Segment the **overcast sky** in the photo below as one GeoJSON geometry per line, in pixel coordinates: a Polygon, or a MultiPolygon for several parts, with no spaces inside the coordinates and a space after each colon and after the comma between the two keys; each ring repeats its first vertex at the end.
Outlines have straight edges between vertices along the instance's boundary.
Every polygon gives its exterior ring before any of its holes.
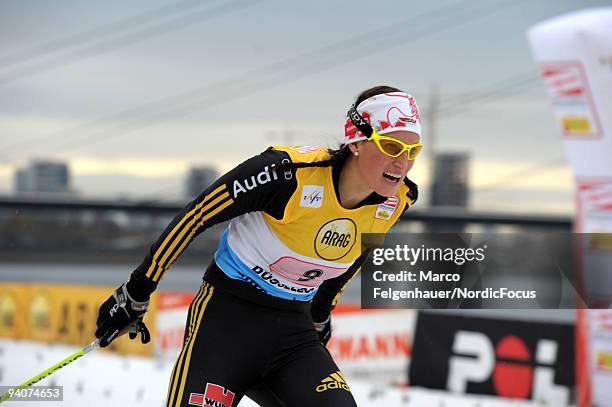
{"type": "MultiPolygon", "coordinates": [[[[423,142],[431,149],[434,128],[436,151],[469,152],[473,208],[523,212],[570,213],[573,209],[573,178],[564,158],[549,102],[529,51],[525,33],[530,26],[545,19],[579,9],[609,5],[609,1],[538,0],[534,1],[478,0],[420,2],[408,1],[316,1],[300,2],[273,0],[160,1],[40,1],[0,1],[0,193],[12,192],[14,170],[34,158],[53,158],[69,162],[75,188],[88,196],[118,196],[176,198],[182,194],[185,174],[190,165],[211,164],[224,171],[273,144],[308,144],[332,146],[342,137],[344,114],[358,92],[373,85],[390,84],[415,95],[425,118],[423,142]],[[430,120],[435,88],[440,101],[433,128],[430,120]]],[[[427,156],[417,163],[411,176],[427,193],[427,156]]]]}

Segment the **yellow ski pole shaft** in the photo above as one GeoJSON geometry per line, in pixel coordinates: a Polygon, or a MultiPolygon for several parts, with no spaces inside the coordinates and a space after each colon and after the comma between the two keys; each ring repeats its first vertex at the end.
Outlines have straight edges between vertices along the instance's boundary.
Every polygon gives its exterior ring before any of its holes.
{"type": "Polygon", "coordinates": [[[98,340],[95,340],[78,351],[74,353],[52,366],[18,386],[8,391],[1,396],[0,397],[0,404],[11,398],[16,391],[26,388],[36,383],[60,369],[95,349],[99,346],[98,340]]]}

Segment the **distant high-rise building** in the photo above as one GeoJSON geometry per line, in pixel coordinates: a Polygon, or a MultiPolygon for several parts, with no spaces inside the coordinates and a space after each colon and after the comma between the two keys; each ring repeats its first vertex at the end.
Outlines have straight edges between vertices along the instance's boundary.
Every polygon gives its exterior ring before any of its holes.
{"type": "Polygon", "coordinates": [[[189,172],[186,182],[186,193],[188,197],[193,197],[198,195],[215,181],[216,181],[219,176],[218,172],[213,167],[207,166],[200,166],[196,167],[192,167],[189,172]]]}
{"type": "Polygon", "coordinates": [[[459,153],[445,153],[435,155],[433,179],[431,194],[431,206],[444,206],[467,207],[469,197],[468,174],[468,170],[469,158],[467,154],[459,153]]]}
{"type": "Polygon", "coordinates": [[[70,173],[67,163],[43,160],[38,160],[32,162],[26,166],[17,170],[15,177],[15,189],[17,193],[46,194],[64,194],[72,192],[70,188],[70,173]]]}

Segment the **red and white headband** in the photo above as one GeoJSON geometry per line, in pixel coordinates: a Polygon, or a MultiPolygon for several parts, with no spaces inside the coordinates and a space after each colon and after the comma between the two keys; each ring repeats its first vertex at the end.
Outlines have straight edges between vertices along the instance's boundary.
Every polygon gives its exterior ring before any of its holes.
{"type": "MultiPolygon", "coordinates": [[[[373,96],[361,102],[355,109],[364,120],[381,135],[395,131],[409,131],[421,135],[421,129],[419,109],[415,102],[414,97],[403,92],[392,92],[373,96]]],[[[345,122],[345,134],[344,143],[348,144],[368,139],[368,136],[358,129],[353,122],[348,116],[345,122]]]]}

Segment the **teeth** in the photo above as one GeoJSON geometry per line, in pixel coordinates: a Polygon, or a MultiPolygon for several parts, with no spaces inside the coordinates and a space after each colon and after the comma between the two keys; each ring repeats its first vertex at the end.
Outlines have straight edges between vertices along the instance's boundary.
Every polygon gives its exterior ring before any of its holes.
{"type": "Polygon", "coordinates": [[[384,172],[384,175],[391,176],[389,177],[397,178],[397,179],[401,178],[401,174],[397,174],[388,172],[384,172]]]}

